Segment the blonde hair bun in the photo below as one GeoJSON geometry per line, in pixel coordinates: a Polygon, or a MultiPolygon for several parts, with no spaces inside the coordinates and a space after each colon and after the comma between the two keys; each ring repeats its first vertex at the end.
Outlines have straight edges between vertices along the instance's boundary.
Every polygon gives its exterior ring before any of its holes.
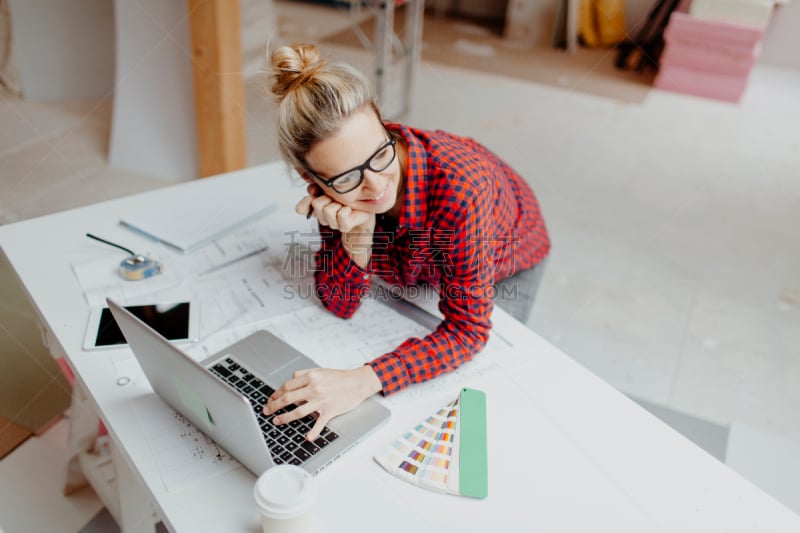
{"type": "Polygon", "coordinates": [[[302,168],[307,154],[316,142],[328,138],[340,129],[346,119],[362,109],[371,108],[379,121],[381,116],[375,98],[373,85],[361,71],[346,63],[323,59],[314,44],[297,44],[289,46],[280,46],[271,53],[270,90],[277,103],[275,120],[280,150],[285,160],[294,168],[302,168]]]}
{"type": "Polygon", "coordinates": [[[287,94],[311,80],[314,76],[326,63],[315,46],[311,44],[300,44],[289,46],[282,46],[274,50],[271,55],[272,71],[272,82],[271,91],[279,103],[287,94]]]}

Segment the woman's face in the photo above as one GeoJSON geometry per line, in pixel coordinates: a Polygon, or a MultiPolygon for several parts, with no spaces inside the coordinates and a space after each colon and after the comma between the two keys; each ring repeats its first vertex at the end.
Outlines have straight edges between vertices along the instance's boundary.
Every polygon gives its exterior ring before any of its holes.
{"type": "MultiPolygon", "coordinates": [[[[306,157],[306,163],[309,169],[322,179],[328,180],[364,164],[375,155],[375,161],[392,155],[392,146],[386,146],[387,153],[382,150],[376,155],[377,151],[386,145],[390,138],[388,133],[372,109],[366,108],[350,116],[343,124],[339,131],[330,137],[315,144],[306,157]]],[[[309,180],[323,189],[324,193],[335,201],[356,210],[377,214],[389,212],[400,200],[401,174],[399,159],[396,155],[386,168],[378,172],[365,168],[363,182],[352,191],[341,193],[313,178],[309,180]]]]}

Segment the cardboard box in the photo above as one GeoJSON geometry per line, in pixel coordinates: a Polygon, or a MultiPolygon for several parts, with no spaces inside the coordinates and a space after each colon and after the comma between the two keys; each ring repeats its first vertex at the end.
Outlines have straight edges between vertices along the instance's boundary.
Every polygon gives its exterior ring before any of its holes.
{"type": "Polygon", "coordinates": [[[42,341],[35,312],[16,276],[4,255],[0,252],[0,416],[18,427],[33,433],[41,432],[60,417],[69,405],[71,397],[71,386],[42,341]]]}
{"type": "Polygon", "coordinates": [[[721,21],[758,27],[763,29],[767,26],[772,14],[774,2],[770,0],[693,0],[689,12],[694,18],[716,21],[721,21]]]}
{"type": "Polygon", "coordinates": [[[665,47],[660,58],[659,71],[653,83],[657,88],[736,103],[740,100],[746,88],[750,72],[760,52],[763,28],[757,26],[697,18],[690,14],[674,11],[664,32],[665,47]]]}
{"type": "Polygon", "coordinates": [[[660,61],[661,65],[667,65],[732,75],[748,75],[755,63],[760,50],[759,45],[748,50],[740,50],[723,47],[715,43],[699,43],[694,46],[685,42],[679,41],[670,43],[664,48],[660,61]]]}
{"type": "Polygon", "coordinates": [[[686,94],[716,99],[735,103],[740,100],[746,88],[749,75],[734,75],[715,73],[669,65],[662,65],[654,81],[654,86],[658,88],[686,94]]]}
{"type": "Polygon", "coordinates": [[[689,14],[673,12],[664,33],[664,40],[668,43],[679,41],[690,43],[715,43],[728,48],[751,49],[762,39],[764,29],[756,26],[728,22],[702,19],[689,14]]]}
{"type": "Polygon", "coordinates": [[[0,459],[6,456],[29,438],[33,433],[27,429],[19,426],[4,417],[0,417],[0,459]]]}

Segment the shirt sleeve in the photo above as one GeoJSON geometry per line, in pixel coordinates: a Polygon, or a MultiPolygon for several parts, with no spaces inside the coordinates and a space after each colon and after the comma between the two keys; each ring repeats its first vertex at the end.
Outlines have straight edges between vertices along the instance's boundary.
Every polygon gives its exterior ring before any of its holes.
{"type": "Polygon", "coordinates": [[[352,259],[341,243],[341,232],[324,228],[319,228],[322,239],[321,247],[316,256],[316,267],[314,273],[316,295],[324,307],[341,318],[349,318],[356,312],[363,298],[370,289],[371,275],[370,271],[363,269],[352,259]]]}
{"type": "Polygon", "coordinates": [[[375,359],[370,364],[382,383],[382,394],[391,395],[414,383],[422,382],[451,371],[470,359],[486,345],[491,327],[492,293],[494,280],[488,230],[491,218],[490,194],[484,193],[465,198],[456,195],[444,209],[437,209],[440,218],[431,237],[431,250],[440,255],[437,267],[443,269],[440,287],[440,309],[445,317],[435,331],[423,338],[410,338],[393,351],[375,359]]]}

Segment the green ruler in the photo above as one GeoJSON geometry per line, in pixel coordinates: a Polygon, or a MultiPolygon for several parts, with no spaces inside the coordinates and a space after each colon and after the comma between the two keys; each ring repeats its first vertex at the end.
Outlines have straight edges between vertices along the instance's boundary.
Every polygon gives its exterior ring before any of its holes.
{"type": "Polygon", "coordinates": [[[459,403],[459,423],[459,490],[462,495],[482,499],[488,497],[488,469],[486,423],[486,397],[484,392],[467,388],[463,388],[460,394],[459,403]]]}

